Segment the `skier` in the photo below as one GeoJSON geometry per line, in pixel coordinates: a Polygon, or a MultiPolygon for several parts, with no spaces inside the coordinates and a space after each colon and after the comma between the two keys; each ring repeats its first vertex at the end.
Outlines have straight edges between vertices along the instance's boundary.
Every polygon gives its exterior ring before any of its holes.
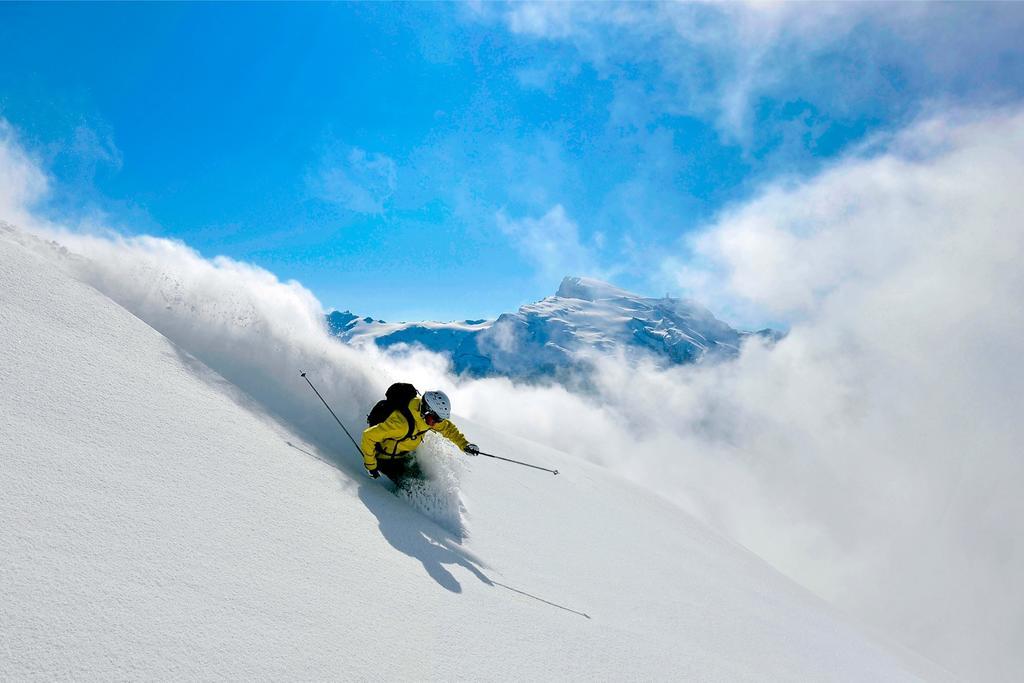
{"type": "MultiPolygon", "coordinates": [[[[421,443],[426,433],[431,430],[437,431],[469,455],[478,455],[480,451],[476,445],[469,442],[461,432],[449,419],[451,414],[449,397],[443,391],[426,391],[421,398],[410,385],[402,385],[412,390],[413,394],[406,406],[403,398],[397,405],[393,402],[383,401],[375,407],[368,418],[371,425],[363,431],[361,447],[365,466],[370,476],[376,479],[382,472],[399,486],[404,479],[423,478],[413,453],[421,443]],[[374,424],[377,419],[383,420],[374,424]]],[[[393,396],[389,389],[389,399],[393,396]]]]}

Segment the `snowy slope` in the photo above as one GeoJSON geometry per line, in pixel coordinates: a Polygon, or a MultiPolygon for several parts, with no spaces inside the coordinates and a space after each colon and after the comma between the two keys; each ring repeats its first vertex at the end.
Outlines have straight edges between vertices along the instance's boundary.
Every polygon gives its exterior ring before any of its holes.
{"type": "MultiPolygon", "coordinates": [[[[335,310],[327,318],[332,332],[347,343],[374,343],[384,348],[399,344],[418,345],[449,357],[455,372],[478,376],[501,375],[523,380],[585,369],[590,354],[642,354],[665,363],[680,364],[735,357],[744,338],[753,333],[736,330],[718,319],[704,307],[690,300],[643,297],[591,278],[565,277],[556,294],[490,321],[390,323],[335,310]]],[[[758,335],[774,339],[779,335],[771,330],[761,330],[758,335]]]]}
{"type": "MultiPolygon", "coordinates": [[[[297,374],[302,362],[349,425],[358,425],[360,402],[346,400],[346,386],[365,387],[353,352],[326,337],[284,349],[277,358],[250,359],[238,338],[221,353],[214,346],[230,338],[157,317],[163,309],[148,296],[131,299],[87,260],[0,226],[0,485],[0,679],[145,679],[216,678],[304,679],[909,680],[943,676],[909,655],[877,642],[741,548],[715,535],[674,507],[590,464],[462,421],[465,432],[494,451],[558,468],[558,477],[480,457],[443,471],[449,482],[457,480],[466,509],[463,528],[444,528],[361,473],[350,446],[297,374]],[[107,290],[134,310],[135,316],[92,286],[107,290]],[[278,366],[266,376],[253,361],[278,366]]],[[[441,462],[453,453],[435,442],[424,456],[441,462]]],[[[235,311],[229,319],[266,331],[235,311]]]]}

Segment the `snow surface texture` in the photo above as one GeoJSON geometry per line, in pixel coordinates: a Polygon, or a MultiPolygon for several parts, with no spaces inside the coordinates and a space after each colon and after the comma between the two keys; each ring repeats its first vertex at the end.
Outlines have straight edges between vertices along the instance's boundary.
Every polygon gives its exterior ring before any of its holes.
{"type": "Polygon", "coordinates": [[[620,352],[673,364],[681,364],[735,358],[744,339],[753,334],[773,341],[780,335],[768,329],[755,333],[737,331],[695,302],[666,297],[661,299],[643,297],[591,278],[565,277],[555,296],[521,307],[518,312],[503,314],[493,321],[390,323],[335,310],[327,317],[331,331],[344,341],[357,344],[374,343],[383,348],[399,345],[418,346],[449,357],[454,372],[474,376],[506,376],[515,379],[534,379],[544,377],[575,377],[588,367],[593,354],[610,355],[620,352]]]}
{"type": "Polygon", "coordinates": [[[459,484],[461,477],[461,451],[450,442],[436,434],[425,435],[423,444],[416,450],[416,457],[425,478],[407,480],[395,491],[398,496],[459,538],[467,534],[464,522],[465,506],[461,498],[459,484]]]}
{"type": "MultiPolygon", "coordinates": [[[[488,679],[909,680],[943,675],[905,652],[878,643],[748,552],[716,535],[670,504],[596,467],[553,450],[460,420],[466,431],[501,453],[559,468],[559,477],[483,458],[465,459],[441,478],[465,499],[468,539],[443,528],[364,475],[349,445],[298,375],[300,361],[351,426],[375,391],[364,356],[331,341],[322,327],[302,328],[306,309],[283,307],[276,325],[255,304],[262,292],[249,290],[232,311],[203,309],[188,280],[153,282],[147,297],[129,297],[119,281],[98,279],[94,262],[6,228],[0,228],[0,445],[4,466],[0,497],[0,675],[1,679],[488,679]],[[245,339],[261,338],[278,356],[255,359],[245,339]]],[[[152,276],[141,260],[135,276],[152,276]]]]}

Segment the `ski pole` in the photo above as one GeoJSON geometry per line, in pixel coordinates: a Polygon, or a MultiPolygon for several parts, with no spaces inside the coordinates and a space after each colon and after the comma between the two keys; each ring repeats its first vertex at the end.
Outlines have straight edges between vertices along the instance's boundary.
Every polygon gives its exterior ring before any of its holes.
{"type": "Polygon", "coordinates": [[[479,454],[485,456],[521,465],[553,473],[555,475],[559,474],[558,470],[554,470],[511,459],[495,455],[480,451],[479,454]]]}
{"type": "Polygon", "coordinates": [[[305,372],[301,372],[300,376],[307,381],[309,385],[320,399],[352,442],[358,452],[363,453],[360,447],[344,425],[319,392],[307,377],[305,372]]]}

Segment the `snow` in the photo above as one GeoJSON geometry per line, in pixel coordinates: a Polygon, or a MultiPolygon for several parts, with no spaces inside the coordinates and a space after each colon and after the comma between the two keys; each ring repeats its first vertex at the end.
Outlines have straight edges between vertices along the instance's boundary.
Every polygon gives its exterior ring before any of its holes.
{"type": "MultiPolygon", "coordinates": [[[[493,452],[560,470],[558,477],[485,457],[465,458],[436,438],[425,447],[424,464],[439,479],[429,496],[406,501],[364,475],[348,441],[298,375],[302,363],[351,430],[383,378],[369,379],[357,353],[330,340],[325,330],[279,339],[250,310],[215,311],[226,327],[212,330],[185,281],[179,303],[127,295],[122,281],[100,277],[93,261],[0,225],[0,447],[5,471],[0,483],[0,680],[213,678],[403,680],[443,679],[880,680],[943,679],[941,670],[872,636],[747,552],[650,493],[580,459],[455,418],[470,438],[493,452]],[[260,359],[232,324],[272,343],[279,355],[260,359]]],[[[310,315],[281,308],[296,331],[310,315]]]]}
{"type": "MultiPolygon", "coordinates": [[[[556,294],[490,321],[390,323],[335,310],[327,317],[331,331],[342,340],[356,345],[375,344],[383,348],[398,346],[421,347],[448,357],[455,372],[476,376],[503,376],[521,380],[561,378],[564,374],[585,375],[595,353],[607,356],[621,354],[630,359],[654,360],[661,365],[691,363],[737,357],[742,341],[752,333],[735,330],[698,303],[687,300],[644,297],[591,278],[566,276],[556,294]]],[[[778,333],[766,329],[756,334],[771,340],[779,339],[778,333]]]]}
{"type": "Polygon", "coordinates": [[[604,299],[634,299],[636,295],[596,279],[573,276],[567,276],[563,280],[555,296],[562,298],[574,298],[593,302],[604,299]]]}

